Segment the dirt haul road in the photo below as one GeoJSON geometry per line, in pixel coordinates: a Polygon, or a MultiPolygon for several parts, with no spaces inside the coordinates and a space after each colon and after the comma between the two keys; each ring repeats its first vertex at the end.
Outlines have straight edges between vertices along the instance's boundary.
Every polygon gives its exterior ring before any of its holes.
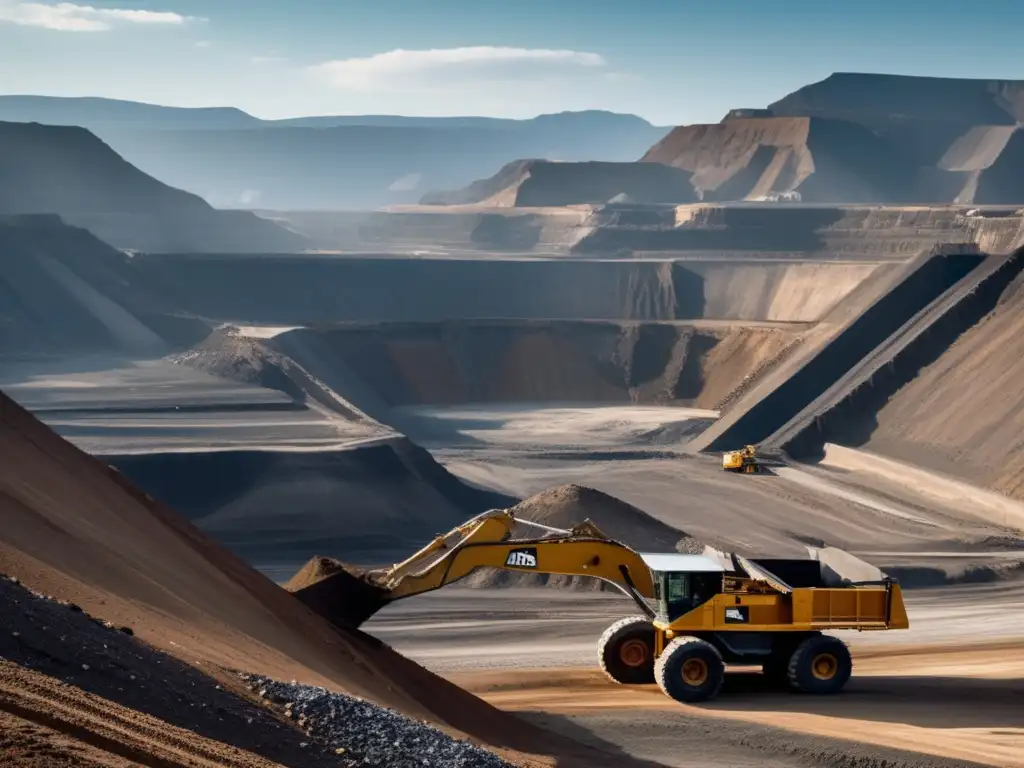
{"type": "Polygon", "coordinates": [[[911,592],[907,599],[913,629],[896,633],[842,633],[854,652],[856,671],[846,690],[837,697],[812,698],[765,690],[758,673],[739,670],[731,674],[720,699],[702,706],[683,706],[667,699],[656,686],[617,686],[596,671],[594,643],[602,630],[618,616],[630,614],[629,602],[619,596],[528,590],[478,591],[455,588],[390,606],[366,625],[366,629],[403,653],[500,707],[579,738],[599,738],[632,755],[670,765],[804,766],[809,765],[963,766],[968,765],[1024,766],[1024,625],[1018,620],[1024,610],[1024,585],[1014,582],[911,592]]]}

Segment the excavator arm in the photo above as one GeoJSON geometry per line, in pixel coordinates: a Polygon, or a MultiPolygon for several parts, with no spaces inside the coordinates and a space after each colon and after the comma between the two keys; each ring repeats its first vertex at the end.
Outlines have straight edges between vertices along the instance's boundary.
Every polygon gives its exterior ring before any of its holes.
{"type": "Polygon", "coordinates": [[[411,557],[373,579],[385,592],[385,601],[390,602],[437,589],[462,579],[479,568],[492,568],[527,573],[592,576],[613,584],[635,600],[647,615],[654,615],[644,598],[654,597],[654,586],[650,570],[637,552],[607,537],[589,520],[567,531],[517,519],[507,510],[495,510],[479,516],[433,541],[411,557]],[[545,535],[529,538],[512,538],[518,526],[540,529],[545,535]]]}

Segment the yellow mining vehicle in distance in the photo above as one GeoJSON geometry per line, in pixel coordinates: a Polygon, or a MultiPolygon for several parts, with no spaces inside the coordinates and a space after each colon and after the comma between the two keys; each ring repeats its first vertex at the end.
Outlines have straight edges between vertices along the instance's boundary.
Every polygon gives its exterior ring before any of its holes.
{"type": "Polygon", "coordinates": [[[642,554],[606,536],[589,520],[567,531],[517,519],[507,510],[491,510],[439,537],[404,562],[370,576],[383,590],[384,604],[444,587],[483,567],[530,573],[593,576],[615,585],[638,606],[640,613],[612,623],[597,643],[598,664],[612,681],[626,684],[657,683],[668,697],[687,703],[712,699],[720,692],[727,664],[758,665],[777,683],[812,694],[831,694],[843,688],[851,674],[852,659],[845,643],[824,631],[907,629],[909,624],[899,584],[888,577],[854,582],[838,573],[852,562],[857,576],[881,574],[876,569],[839,550],[812,550],[809,560],[751,559],[707,548],[702,556],[673,553],[642,554]],[[536,535],[517,537],[518,532],[529,529],[536,535]]]}
{"type": "Polygon", "coordinates": [[[752,445],[748,445],[741,449],[723,453],[722,464],[724,470],[729,471],[745,473],[756,473],[762,470],[762,466],[757,457],[756,452],[756,447],[752,445]]]}

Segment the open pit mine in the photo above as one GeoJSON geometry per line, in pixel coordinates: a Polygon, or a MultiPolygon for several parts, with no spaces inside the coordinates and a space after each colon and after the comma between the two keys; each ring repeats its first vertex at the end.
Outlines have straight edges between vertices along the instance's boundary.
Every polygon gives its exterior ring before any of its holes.
{"type": "Polygon", "coordinates": [[[234,110],[187,113],[136,104],[133,128],[66,103],[1,97],[0,222],[0,764],[16,766],[232,766],[807,767],[1024,768],[1024,205],[1018,83],[838,74],[756,110],[733,110],[719,123],[660,129],[630,118],[603,134],[600,114],[476,127],[401,125],[462,164],[423,170],[431,186],[390,198],[381,191],[416,167],[379,123],[275,125],[234,110]],[[376,168],[302,187],[295,180],[335,151],[339,168],[376,168]],[[212,207],[257,177],[269,203],[244,211],[212,207]],[[536,151],[591,125],[575,156],[550,159],[536,151]]]}

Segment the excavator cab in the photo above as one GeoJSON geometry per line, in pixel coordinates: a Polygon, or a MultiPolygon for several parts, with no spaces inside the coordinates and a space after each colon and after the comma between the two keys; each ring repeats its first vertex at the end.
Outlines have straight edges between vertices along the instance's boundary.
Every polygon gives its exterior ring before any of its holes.
{"type": "Polygon", "coordinates": [[[657,621],[668,624],[702,605],[722,591],[722,567],[710,559],[702,556],[677,554],[645,554],[640,555],[651,570],[654,589],[654,599],[657,621]]]}

